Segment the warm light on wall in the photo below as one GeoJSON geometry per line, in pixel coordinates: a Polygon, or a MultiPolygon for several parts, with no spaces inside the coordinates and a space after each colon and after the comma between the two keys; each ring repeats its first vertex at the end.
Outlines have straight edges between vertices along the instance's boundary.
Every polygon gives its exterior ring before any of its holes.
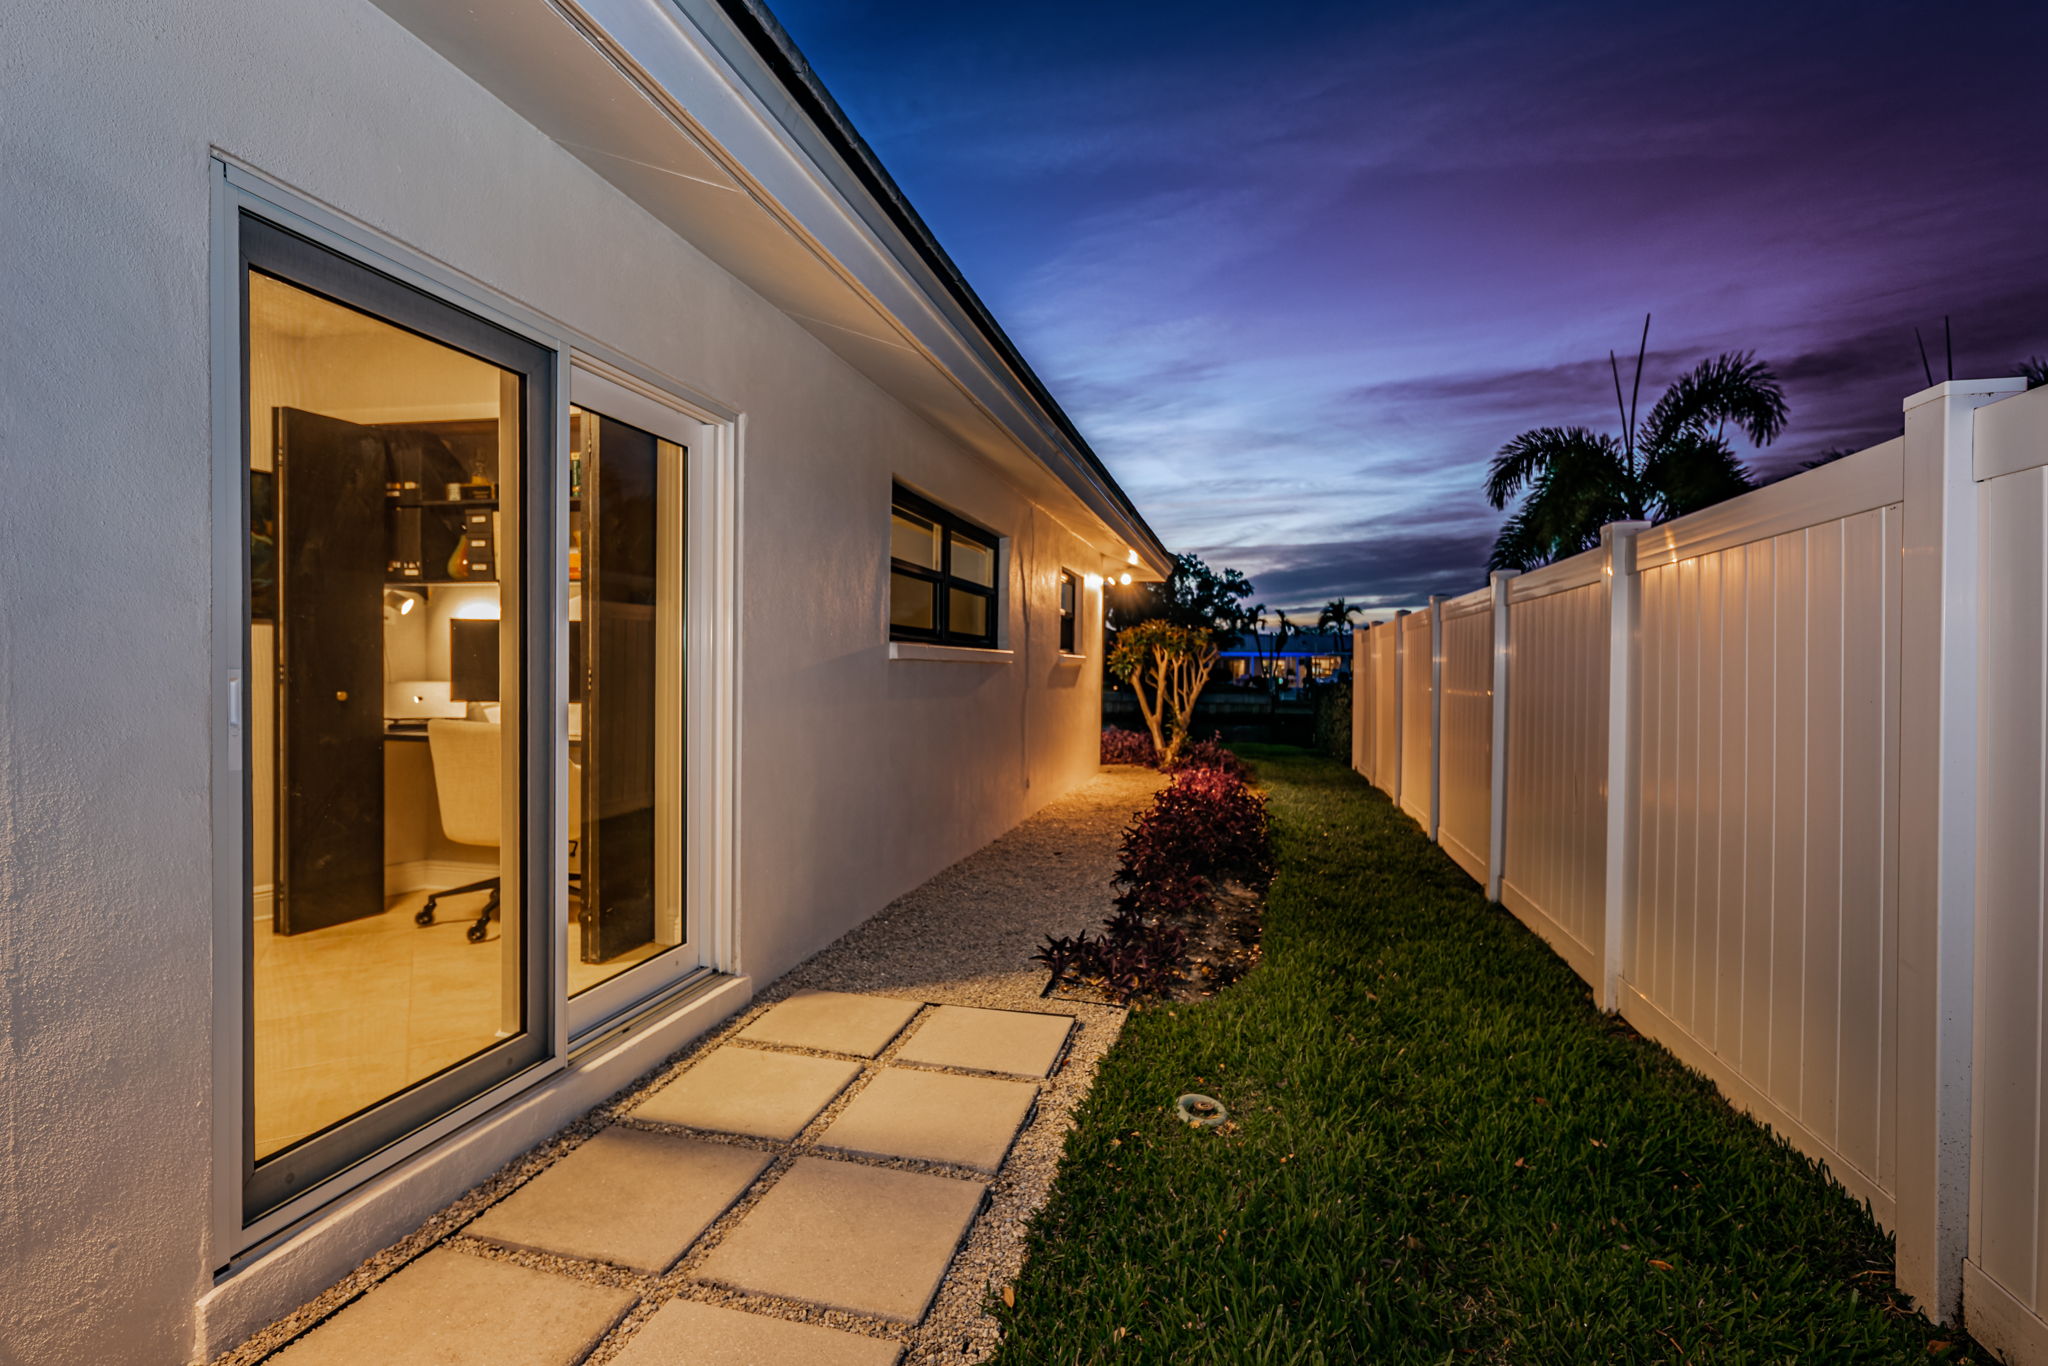
{"type": "Polygon", "coordinates": [[[1090,591],[1100,591],[1104,584],[1104,577],[1091,572],[1084,575],[1084,585],[1090,591]]]}
{"type": "Polygon", "coordinates": [[[481,619],[496,620],[501,618],[501,607],[498,597],[494,594],[488,597],[478,597],[459,604],[449,614],[451,619],[477,620],[481,619]]]}

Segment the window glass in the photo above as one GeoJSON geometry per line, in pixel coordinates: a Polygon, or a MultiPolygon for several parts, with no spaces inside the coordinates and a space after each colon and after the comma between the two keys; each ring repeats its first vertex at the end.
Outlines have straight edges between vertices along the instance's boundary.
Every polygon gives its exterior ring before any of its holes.
{"type": "Polygon", "coordinates": [[[950,574],[954,578],[985,587],[994,586],[994,552],[990,547],[956,533],[951,533],[951,557],[950,574]]]}
{"type": "Polygon", "coordinates": [[[933,582],[894,572],[891,577],[891,626],[929,631],[937,629],[936,614],[936,586],[933,582]]]}
{"type": "Polygon", "coordinates": [[[892,514],[891,554],[893,558],[928,569],[940,569],[939,528],[931,521],[897,507],[892,514]]]}
{"type": "Polygon", "coordinates": [[[948,630],[957,635],[972,637],[986,637],[990,632],[990,599],[981,595],[954,588],[949,590],[948,630]]]}
{"type": "Polygon", "coordinates": [[[1059,628],[1059,648],[1064,653],[1076,653],[1077,637],[1077,579],[1071,571],[1060,571],[1058,588],[1059,628]]]}
{"type": "Polygon", "coordinates": [[[500,538],[520,470],[522,375],[261,271],[248,273],[249,654],[251,686],[250,839],[256,916],[250,957],[253,1157],[259,1164],[524,1029],[516,909],[503,894],[502,872],[518,861],[517,622],[502,623],[501,583],[515,581],[519,555],[500,538]]]}

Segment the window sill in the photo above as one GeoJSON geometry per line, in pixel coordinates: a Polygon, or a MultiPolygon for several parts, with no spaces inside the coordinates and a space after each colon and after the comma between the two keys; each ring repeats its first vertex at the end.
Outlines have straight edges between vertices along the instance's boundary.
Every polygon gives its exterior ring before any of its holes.
{"type": "Polygon", "coordinates": [[[1084,654],[1066,651],[1060,651],[1057,657],[1058,661],[1063,664],[1084,662],[1088,657],[1084,654]]]}
{"type": "Polygon", "coordinates": [[[1010,664],[1015,653],[1010,649],[952,646],[910,641],[890,641],[888,654],[892,660],[922,660],[988,664],[1010,664]]]}

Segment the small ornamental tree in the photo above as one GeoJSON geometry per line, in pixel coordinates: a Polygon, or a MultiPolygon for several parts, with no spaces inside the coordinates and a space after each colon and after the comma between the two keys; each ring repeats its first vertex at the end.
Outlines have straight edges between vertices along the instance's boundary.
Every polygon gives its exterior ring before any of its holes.
{"type": "Polygon", "coordinates": [[[1110,671],[1133,688],[1163,767],[1171,767],[1188,737],[1194,705],[1219,654],[1211,629],[1177,625],[1155,618],[1120,631],[1108,660],[1110,671]]]}

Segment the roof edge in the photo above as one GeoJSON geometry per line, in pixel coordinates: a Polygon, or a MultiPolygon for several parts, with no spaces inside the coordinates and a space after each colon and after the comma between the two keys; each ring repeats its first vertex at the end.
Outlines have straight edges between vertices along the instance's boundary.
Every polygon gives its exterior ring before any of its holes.
{"type": "Polygon", "coordinates": [[[1102,485],[1106,494],[1164,563],[1171,563],[1171,554],[992,314],[825,86],[795,42],[761,0],[712,0],[817,131],[944,287],[1102,485]]]}

